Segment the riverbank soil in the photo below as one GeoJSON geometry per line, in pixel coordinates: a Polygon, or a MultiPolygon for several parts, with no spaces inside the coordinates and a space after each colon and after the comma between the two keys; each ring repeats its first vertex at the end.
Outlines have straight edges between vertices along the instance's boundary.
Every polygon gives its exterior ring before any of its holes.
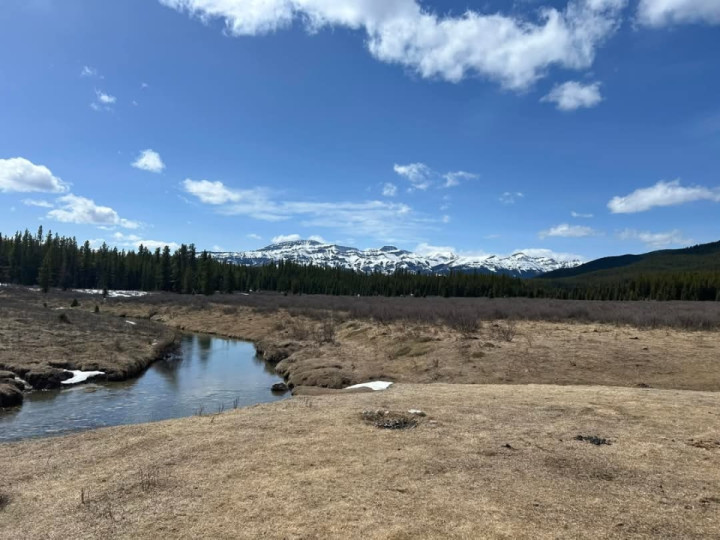
{"type": "Polygon", "coordinates": [[[430,385],[396,385],[384,392],[306,397],[214,415],[149,424],[103,429],[76,435],[0,445],[0,496],[5,502],[0,511],[0,538],[169,538],[349,538],[481,538],[717,538],[720,531],[720,394],[712,393],[628,388],[434,384],[430,385]],[[377,411],[390,411],[389,418],[407,418],[409,409],[421,409],[427,416],[411,415],[417,425],[385,423],[407,429],[376,428],[377,411]]]}
{"type": "MultiPolygon", "coordinates": [[[[61,381],[72,376],[63,370],[104,371],[108,380],[122,380],[136,375],[172,348],[177,332],[167,326],[144,319],[135,320],[122,318],[95,308],[100,300],[86,297],[75,307],[71,307],[74,296],[60,294],[48,295],[18,288],[2,288],[0,292],[0,400],[24,386],[14,378],[19,376],[36,389],[60,387],[61,381]]],[[[7,406],[15,403],[0,401],[7,406]]]]}
{"type": "MultiPolygon", "coordinates": [[[[410,319],[382,323],[370,318],[351,318],[343,311],[323,310],[261,309],[238,305],[232,295],[193,299],[163,294],[130,300],[116,299],[103,306],[104,310],[160,322],[185,331],[215,334],[254,341],[265,358],[274,364],[291,386],[312,386],[339,388],[372,380],[418,383],[527,384],[595,385],[715,391],[720,390],[720,333],[716,330],[688,330],[677,327],[639,328],[630,325],[586,322],[490,319],[459,329],[441,323],[428,324],[410,319]]],[[[647,303],[648,318],[664,305],[647,303]]]]}

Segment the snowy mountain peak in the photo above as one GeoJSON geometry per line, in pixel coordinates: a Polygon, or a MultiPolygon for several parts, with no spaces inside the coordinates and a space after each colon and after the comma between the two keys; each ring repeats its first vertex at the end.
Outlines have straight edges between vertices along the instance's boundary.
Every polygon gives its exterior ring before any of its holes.
{"type": "Polygon", "coordinates": [[[517,277],[532,277],[557,269],[574,267],[583,264],[581,260],[563,261],[544,256],[534,257],[518,252],[506,257],[495,255],[471,256],[462,256],[446,251],[427,254],[419,254],[400,249],[394,246],[384,246],[378,249],[361,250],[357,248],[324,243],[313,240],[295,240],[272,244],[258,250],[242,252],[215,252],[211,254],[216,259],[247,266],[259,266],[283,260],[318,266],[339,267],[367,273],[378,272],[388,274],[401,270],[426,274],[447,274],[453,271],[459,272],[506,275],[517,277]]]}

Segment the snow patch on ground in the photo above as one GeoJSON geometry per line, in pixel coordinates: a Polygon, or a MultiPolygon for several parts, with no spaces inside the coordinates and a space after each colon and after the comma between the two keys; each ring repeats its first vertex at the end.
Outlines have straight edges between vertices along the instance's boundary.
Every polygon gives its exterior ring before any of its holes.
{"type": "MultiPolygon", "coordinates": [[[[140,297],[148,295],[149,293],[145,291],[117,290],[108,290],[107,296],[111,298],[125,298],[140,297]]],[[[84,294],[97,295],[102,295],[104,290],[98,289],[76,289],[72,291],[75,292],[84,294]]]]}
{"type": "Polygon", "coordinates": [[[99,371],[92,371],[70,370],[63,370],[66,372],[74,374],[71,378],[61,382],[61,384],[66,385],[77,384],[85,381],[91,378],[101,375],[105,375],[105,372],[99,371]]]}
{"type": "Polygon", "coordinates": [[[133,325],[133,326],[137,324],[137,323],[132,321],[126,320],[125,322],[128,324],[133,325]]]}
{"type": "Polygon", "coordinates": [[[390,387],[394,383],[383,381],[370,381],[372,382],[362,383],[347,387],[346,389],[369,388],[374,391],[378,391],[385,390],[390,387]]]}

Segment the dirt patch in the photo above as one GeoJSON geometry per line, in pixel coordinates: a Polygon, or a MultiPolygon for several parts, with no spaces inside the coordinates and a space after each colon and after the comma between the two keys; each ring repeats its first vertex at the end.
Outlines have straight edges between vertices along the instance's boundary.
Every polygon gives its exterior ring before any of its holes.
{"type": "Polygon", "coordinates": [[[710,438],[703,434],[720,432],[720,394],[650,389],[587,387],[473,385],[396,385],[384,392],[305,397],[214,415],[141,425],[109,428],[63,437],[0,445],[0,491],[13,495],[0,517],[0,538],[66,538],[107,537],[138,538],[411,538],[584,538],[720,538],[717,497],[720,493],[720,452],[710,452],[687,445],[686,441],[710,438]],[[360,411],[408,411],[414,409],[426,410],[430,419],[412,430],[379,429],[363,423],[360,411]],[[599,448],[572,440],[578,434],[598,434],[623,442],[599,448]]]}
{"type": "Polygon", "coordinates": [[[378,428],[384,429],[399,430],[414,428],[418,426],[419,422],[419,416],[407,412],[384,410],[364,410],[361,415],[364,422],[378,428]]]}

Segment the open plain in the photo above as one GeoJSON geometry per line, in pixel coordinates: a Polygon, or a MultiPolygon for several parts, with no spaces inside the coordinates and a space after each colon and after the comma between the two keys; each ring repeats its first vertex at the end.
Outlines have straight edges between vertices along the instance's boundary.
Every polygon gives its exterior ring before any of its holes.
{"type": "MultiPolygon", "coordinates": [[[[0,363],[8,364],[9,352],[21,341],[31,358],[35,336],[77,296],[79,303],[68,316],[77,321],[96,316],[108,321],[95,327],[100,343],[137,335],[143,343],[181,331],[203,332],[251,340],[299,395],[283,402],[157,423],[102,429],[68,436],[0,445],[0,535],[13,538],[150,537],[284,538],[537,537],[703,538],[720,536],[720,342],[716,321],[718,305],[617,304],[614,319],[605,302],[593,306],[502,300],[399,299],[388,306],[379,299],[294,299],[277,295],[190,297],[163,294],[131,299],[108,299],[68,292],[45,295],[5,289],[3,300],[21,295],[29,314],[39,310],[52,315],[24,318],[23,329],[3,334],[0,363]],[[397,383],[384,392],[350,393],[339,389],[370,380],[387,380],[397,383]]],[[[57,342],[74,326],[63,323],[52,331],[57,342]]],[[[127,347],[129,358],[147,357],[147,349],[127,347]]],[[[42,360],[51,365],[52,349],[43,349],[42,360]]]]}

